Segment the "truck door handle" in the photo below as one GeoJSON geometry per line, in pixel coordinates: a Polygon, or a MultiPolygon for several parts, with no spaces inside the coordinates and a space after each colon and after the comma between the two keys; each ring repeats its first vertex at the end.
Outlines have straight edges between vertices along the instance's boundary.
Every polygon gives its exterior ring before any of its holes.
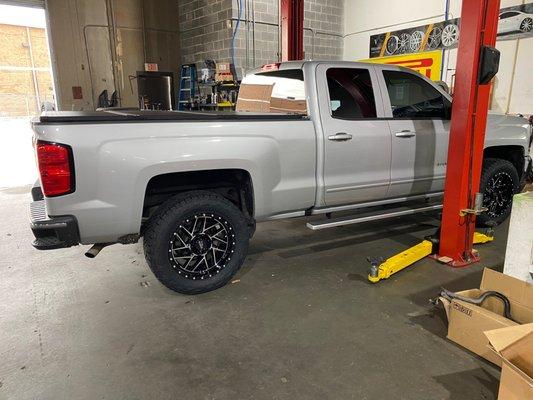
{"type": "Polygon", "coordinates": [[[347,133],[342,133],[342,132],[340,133],[336,133],[338,134],[328,136],[328,139],[332,141],[347,141],[352,139],[352,135],[347,133]]]}
{"type": "Polygon", "coordinates": [[[399,132],[397,132],[396,131],[395,136],[401,138],[408,138],[413,137],[417,134],[413,131],[409,130],[403,130],[399,132]]]}

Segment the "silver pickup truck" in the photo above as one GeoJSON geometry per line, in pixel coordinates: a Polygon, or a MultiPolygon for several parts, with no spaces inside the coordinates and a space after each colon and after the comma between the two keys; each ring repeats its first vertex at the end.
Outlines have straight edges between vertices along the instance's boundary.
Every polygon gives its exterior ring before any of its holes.
{"type": "MultiPolygon", "coordinates": [[[[94,112],[63,112],[43,114],[33,125],[35,149],[40,171],[40,182],[32,189],[31,224],[37,249],[54,249],[82,244],[94,244],[92,256],[106,244],[136,242],[143,236],[146,260],[158,279],[171,290],[191,294],[213,290],[227,283],[243,264],[256,222],[268,220],[337,212],[388,205],[393,206],[442,197],[446,169],[451,98],[445,91],[420,74],[400,67],[347,62],[292,62],[266,66],[247,75],[243,81],[248,96],[238,100],[266,112],[162,112],[113,110],[94,112]]],[[[477,219],[481,225],[490,221],[501,222],[509,215],[512,195],[519,190],[530,165],[531,125],[522,117],[490,114],[487,127],[481,188],[488,211],[477,219]]]]}

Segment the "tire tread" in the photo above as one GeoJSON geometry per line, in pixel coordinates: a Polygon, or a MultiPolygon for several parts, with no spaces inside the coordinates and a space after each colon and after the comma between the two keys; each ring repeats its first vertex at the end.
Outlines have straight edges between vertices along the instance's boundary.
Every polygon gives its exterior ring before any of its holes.
{"type": "MultiPolygon", "coordinates": [[[[185,289],[177,286],[175,280],[167,277],[159,271],[160,267],[157,264],[157,253],[156,248],[158,244],[158,234],[171,217],[175,213],[191,204],[208,201],[213,204],[217,203],[222,206],[232,208],[240,214],[242,219],[241,223],[247,227],[247,222],[244,216],[238,208],[228,200],[214,192],[204,191],[197,191],[193,192],[188,192],[177,195],[171,198],[161,205],[151,217],[148,222],[145,229],[143,247],[147,264],[160,282],[170,289],[185,294],[198,294],[214,290],[225,285],[240,268],[241,261],[233,273],[227,279],[221,280],[216,280],[210,283],[207,279],[202,287],[185,289]]],[[[246,233],[247,239],[250,235],[246,233]]],[[[246,248],[248,243],[244,243],[246,248]]]]}
{"type": "MultiPolygon", "coordinates": [[[[498,158],[485,158],[483,161],[482,171],[480,183],[480,190],[483,190],[491,176],[499,170],[509,170],[513,175],[515,183],[514,191],[516,194],[519,190],[519,177],[515,167],[510,161],[498,158]]],[[[485,213],[477,217],[476,225],[482,227],[489,227],[488,223],[492,221],[486,217],[485,213]]],[[[507,219],[510,211],[506,215],[493,221],[498,225],[507,219]]]]}

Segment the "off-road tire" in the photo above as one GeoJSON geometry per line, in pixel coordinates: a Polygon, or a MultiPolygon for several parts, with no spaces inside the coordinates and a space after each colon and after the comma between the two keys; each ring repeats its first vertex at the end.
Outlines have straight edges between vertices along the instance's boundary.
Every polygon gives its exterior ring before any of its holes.
{"type": "Polygon", "coordinates": [[[208,292],[221,287],[228,283],[241,267],[246,256],[250,235],[250,225],[241,211],[230,201],[215,193],[207,191],[195,191],[178,195],[163,203],[150,219],[144,232],[144,250],[147,263],[159,281],[168,288],[174,291],[185,294],[198,294],[208,292]],[[212,215],[216,218],[221,218],[232,241],[231,253],[226,258],[223,267],[211,273],[201,277],[186,276],[185,272],[169,256],[172,240],[181,224],[189,218],[194,218],[199,215],[212,215]]]}
{"type": "Polygon", "coordinates": [[[480,227],[488,227],[493,223],[498,225],[505,221],[510,214],[512,205],[512,196],[519,192],[520,185],[518,172],[512,163],[506,160],[493,158],[486,158],[483,163],[482,172],[480,183],[480,191],[484,196],[484,205],[490,209],[478,216],[476,220],[476,225],[480,227]],[[495,208],[499,211],[494,213],[494,209],[490,204],[495,201],[502,205],[495,208]],[[494,186],[498,179],[503,180],[497,191],[494,186]],[[494,192],[497,192],[496,199],[494,192]]]}

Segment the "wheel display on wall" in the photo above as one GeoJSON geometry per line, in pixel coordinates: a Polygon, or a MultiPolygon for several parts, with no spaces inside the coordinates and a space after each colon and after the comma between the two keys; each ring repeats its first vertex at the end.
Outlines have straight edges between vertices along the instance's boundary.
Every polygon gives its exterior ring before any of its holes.
{"type": "Polygon", "coordinates": [[[438,48],[441,42],[442,29],[439,27],[434,27],[430,32],[428,36],[428,40],[426,48],[429,50],[433,50],[438,48]]]}
{"type": "Polygon", "coordinates": [[[406,33],[403,33],[399,35],[399,40],[397,53],[405,53],[408,51],[409,47],[410,38],[411,38],[410,34],[406,33]]]}
{"type": "Polygon", "coordinates": [[[459,38],[459,27],[455,24],[449,24],[444,27],[442,32],[441,39],[443,46],[448,47],[449,47],[457,43],[459,38]]]}
{"type": "Polygon", "coordinates": [[[533,28],[533,19],[531,18],[526,18],[521,22],[520,26],[520,30],[523,32],[530,32],[533,28]]]}
{"type": "Polygon", "coordinates": [[[409,42],[409,50],[412,52],[417,52],[421,50],[421,46],[424,38],[424,32],[422,31],[416,31],[411,34],[409,42]]]}
{"type": "Polygon", "coordinates": [[[398,49],[399,43],[399,39],[396,35],[391,35],[388,39],[386,45],[386,54],[388,55],[392,55],[396,53],[398,49]]]}

